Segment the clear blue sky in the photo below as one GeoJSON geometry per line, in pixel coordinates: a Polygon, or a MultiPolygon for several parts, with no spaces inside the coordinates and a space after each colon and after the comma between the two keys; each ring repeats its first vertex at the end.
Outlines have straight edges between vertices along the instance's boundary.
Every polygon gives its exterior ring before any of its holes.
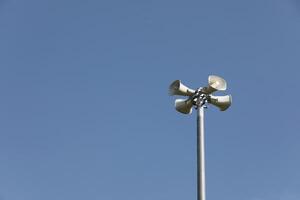
{"type": "Polygon", "coordinates": [[[206,85],[209,74],[220,75],[228,81],[228,93],[233,94],[233,105],[227,112],[220,112],[211,106],[206,113],[207,200],[300,200],[300,172],[300,116],[299,78],[300,74],[300,4],[295,0],[253,0],[249,1],[233,0],[189,1],[169,0],[128,1],[114,0],[71,0],[0,0],[0,185],[0,200],[78,200],[87,199],[110,200],[196,200],[196,125],[195,113],[189,117],[178,113],[173,108],[174,98],[167,95],[168,85],[175,79],[180,79],[192,88],[206,85]]]}

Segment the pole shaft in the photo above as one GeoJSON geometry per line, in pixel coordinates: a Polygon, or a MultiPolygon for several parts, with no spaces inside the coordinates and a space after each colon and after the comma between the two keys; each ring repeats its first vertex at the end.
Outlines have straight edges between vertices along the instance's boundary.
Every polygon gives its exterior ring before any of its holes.
{"type": "Polygon", "coordinates": [[[204,110],[203,106],[202,106],[197,109],[197,200],[204,200],[206,199],[205,186],[205,145],[204,136],[204,110]]]}

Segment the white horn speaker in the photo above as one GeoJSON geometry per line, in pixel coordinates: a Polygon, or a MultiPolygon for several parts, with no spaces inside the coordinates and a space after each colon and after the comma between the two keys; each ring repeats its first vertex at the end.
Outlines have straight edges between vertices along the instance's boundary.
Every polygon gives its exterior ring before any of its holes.
{"type": "Polygon", "coordinates": [[[222,111],[224,111],[229,108],[232,102],[232,97],[231,95],[221,96],[213,96],[211,95],[209,99],[209,103],[210,103],[216,106],[222,111]]]}
{"type": "Polygon", "coordinates": [[[193,103],[191,99],[176,99],[175,102],[175,107],[177,111],[182,113],[185,114],[191,114],[192,112],[193,103]]]}
{"type": "Polygon", "coordinates": [[[212,75],[211,74],[208,78],[208,80],[209,86],[204,88],[203,87],[203,92],[207,94],[210,94],[216,91],[222,91],[226,90],[227,86],[227,85],[226,81],[222,78],[218,76],[212,75]]]}
{"type": "Polygon", "coordinates": [[[172,95],[177,95],[188,96],[192,96],[194,94],[195,90],[191,89],[186,86],[182,84],[180,80],[175,80],[169,87],[169,94],[172,95]]]}

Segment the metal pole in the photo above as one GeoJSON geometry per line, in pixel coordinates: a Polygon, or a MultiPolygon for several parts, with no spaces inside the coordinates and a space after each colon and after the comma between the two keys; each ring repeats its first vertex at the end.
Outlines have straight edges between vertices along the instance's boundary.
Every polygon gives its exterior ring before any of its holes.
{"type": "Polygon", "coordinates": [[[202,106],[197,109],[197,200],[204,200],[206,199],[205,188],[205,159],[204,132],[204,110],[203,106],[202,106]]]}

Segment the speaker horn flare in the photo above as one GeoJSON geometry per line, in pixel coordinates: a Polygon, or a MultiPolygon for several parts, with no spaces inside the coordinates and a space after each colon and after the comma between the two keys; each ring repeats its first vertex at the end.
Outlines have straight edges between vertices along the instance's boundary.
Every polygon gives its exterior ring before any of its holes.
{"type": "Polygon", "coordinates": [[[175,80],[169,87],[169,94],[172,95],[177,95],[188,96],[192,96],[195,92],[195,90],[189,88],[183,84],[182,84],[180,80],[175,80]]]}
{"type": "Polygon", "coordinates": [[[192,113],[193,101],[190,99],[176,99],[175,102],[175,107],[177,111],[182,113],[185,114],[190,114],[192,113]]]}
{"type": "Polygon", "coordinates": [[[209,103],[210,103],[216,106],[222,111],[223,111],[227,110],[230,106],[232,102],[232,97],[231,95],[221,96],[215,96],[211,95],[209,99],[209,103]]]}
{"type": "Polygon", "coordinates": [[[208,83],[209,85],[203,89],[203,92],[207,94],[210,94],[216,91],[225,91],[227,87],[227,84],[225,80],[221,77],[214,75],[210,75],[208,78],[208,83]]]}

